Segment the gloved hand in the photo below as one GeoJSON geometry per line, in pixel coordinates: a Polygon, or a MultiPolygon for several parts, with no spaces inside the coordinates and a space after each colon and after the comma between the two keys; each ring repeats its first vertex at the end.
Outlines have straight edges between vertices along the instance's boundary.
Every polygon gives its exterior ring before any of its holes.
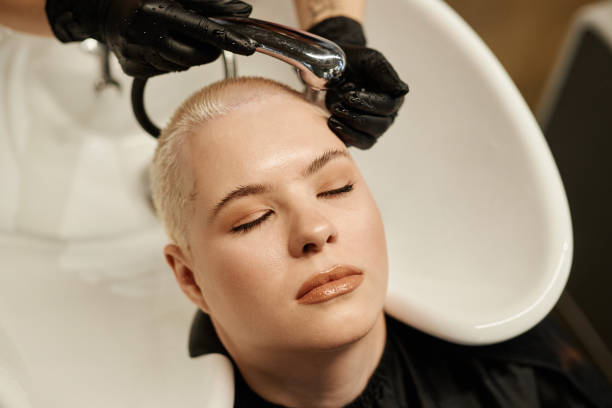
{"type": "Polygon", "coordinates": [[[347,59],[347,66],[341,82],[326,92],[326,105],[332,115],[328,121],[328,126],[348,146],[353,146],[363,149],[369,149],[376,141],[392,124],[408,90],[408,85],[403,82],[386,58],[379,52],[366,46],[366,40],[360,23],[347,17],[331,17],[313,26],[308,31],[337,43],[345,52],[347,59]]]}
{"type": "Polygon", "coordinates": [[[245,37],[211,21],[206,17],[223,16],[248,17],[252,9],[250,5],[238,0],[46,0],[46,11],[51,26],[57,38],[62,42],[79,41],[90,37],[107,44],[110,50],[114,52],[127,75],[144,78],[172,71],[179,71],[215,60],[220,54],[222,49],[244,55],[251,55],[255,50],[255,46],[245,37]]]}

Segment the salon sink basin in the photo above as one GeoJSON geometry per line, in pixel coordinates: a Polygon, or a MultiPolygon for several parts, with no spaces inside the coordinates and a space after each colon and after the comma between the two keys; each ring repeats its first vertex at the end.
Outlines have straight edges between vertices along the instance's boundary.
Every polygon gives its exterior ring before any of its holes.
{"type": "MultiPolygon", "coordinates": [[[[17,346],[29,378],[27,388],[48,407],[77,407],[78,396],[91,395],[88,407],[161,406],[181,394],[184,406],[198,406],[206,389],[224,388],[209,381],[165,381],[163,388],[151,371],[191,378],[197,370],[186,357],[185,344],[193,308],[182,298],[160,256],[165,237],[150,209],[143,177],[156,142],[137,127],[129,106],[129,81],[114,62],[113,70],[123,90],[108,89],[97,95],[93,88],[99,76],[97,59],[77,44],[61,45],[57,41],[12,34],[0,31],[0,188],[0,269],[5,272],[0,287],[0,320],[7,335],[17,346]],[[115,364],[121,364],[121,375],[111,375],[115,364]],[[112,343],[99,338],[104,332],[113,338],[112,343]],[[61,376],[53,368],[62,367],[61,376]]],[[[488,344],[511,338],[533,327],[553,308],[566,282],[572,257],[572,232],[567,202],[555,163],[534,118],[512,81],[482,41],[445,3],[437,0],[391,0],[368,3],[366,30],[370,44],[387,55],[411,89],[395,124],[369,152],[351,149],[379,205],[386,228],[390,264],[387,312],[426,333],[461,344],[488,344]]],[[[162,125],[177,105],[195,89],[223,77],[220,63],[152,79],[147,88],[146,103],[153,119],[162,125]]],[[[288,66],[264,56],[238,57],[239,74],[271,77],[300,89],[298,78],[288,66]]],[[[254,17],[296,25],[291,2],[254,0],[254,17]]],[[[219,407],[229,400],[222,398],[211,406],[219,407]]]]}
{"type": "Polygon", "coordinates": [[[390,262],[390,279],[387,309],[389,313],[419,329],[441,338],[463,344],[483,344],[501,341],[522,333],[536,324],[552,309],[566,284],[571,264],[573,241],[568,203],[556,165],[534,117],[516,87],[498,61],[475,33],[444,3],[436,1],[398,1],[393,3],[397,11],[391,14],[378,7],[369,7],[368,21],[384,21],[388,27],[402,27],[401,31],[369,28],[369,40],[391,57],[396,68],[412,87],[397,122],[370,152],[354,152],[380,205],[387,231],[390,262]]]}

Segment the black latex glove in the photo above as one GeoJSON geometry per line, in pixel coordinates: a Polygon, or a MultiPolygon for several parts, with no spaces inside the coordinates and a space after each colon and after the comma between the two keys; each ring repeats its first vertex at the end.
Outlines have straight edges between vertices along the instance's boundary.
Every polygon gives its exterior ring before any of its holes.
{"type": "Polygon", "coordinates": [[[347,66],[341,82],[326,92],[326,105],[332,115],[327,122],[330,128],[346,145],[366,149],[370,148],[376,141],[392,124],[408,90],[408,85],[402,81],[387,59],[379,52],[366,46],[366,40],[360,23],[347,17],[332,17],[317,24],[308,30],[313,33],[335,42],[344,50],[347,58],[347,66]]]}
{"type": "Polygon", "coordinates": [[[255,46],[247,38],[213,22],[205,17],[224,16],[248,17],[252,9],[250,5],[238,0],[46,0],[46,11],[51,26],[57,38],[62,42],[79,41],[90,37],[106,43],[118,58],[123,69],[128,75],[138,77],[148,77],[172,71],[179,71],[215,60],[220,54],[222,49],[244,55],[251,55],[255,50],[255,46]]]}

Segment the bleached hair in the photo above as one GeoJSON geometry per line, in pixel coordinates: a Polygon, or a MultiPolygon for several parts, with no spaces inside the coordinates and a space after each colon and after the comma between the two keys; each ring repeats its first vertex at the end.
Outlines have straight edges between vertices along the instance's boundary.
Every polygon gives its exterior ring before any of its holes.
{"type": "Polygon", "coordinates": [[[195,131],[203,122],[228,113],[250,101],[272,94],[286,94],[303,99],[302,95],[285,85],[268,79],[256,77],[240,77],[216,82],[201,89],[188,98],[175,112],[167,126],[162,130],[150,169],[150,181],[153,203],[156,211],[163,223],[170,240],[184,250],[190,251],[187,241],[188,217],[192,202],[192,186],[187,185],[186,170],[181,163],[181,149],[191,136],[206,137],[195,131]]]}

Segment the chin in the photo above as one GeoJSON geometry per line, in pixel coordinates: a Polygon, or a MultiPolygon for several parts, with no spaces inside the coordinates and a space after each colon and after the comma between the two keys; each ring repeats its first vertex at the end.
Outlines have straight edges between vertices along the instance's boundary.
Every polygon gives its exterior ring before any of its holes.
{"type": "Polygon", "coordinates": [[[331,302],[322,310],[317,310],[323,313],[312,320],[310,333],[306,333],[310,348],[322,351],[329,350],[329,351],[348,346],[358,341],[367,335],[373,328],[379,318],[383,318],[383,305],[374,305],[371,301],[356,305],[352,302],[347,302],[344,304],[332,304],[331,302]]]}

